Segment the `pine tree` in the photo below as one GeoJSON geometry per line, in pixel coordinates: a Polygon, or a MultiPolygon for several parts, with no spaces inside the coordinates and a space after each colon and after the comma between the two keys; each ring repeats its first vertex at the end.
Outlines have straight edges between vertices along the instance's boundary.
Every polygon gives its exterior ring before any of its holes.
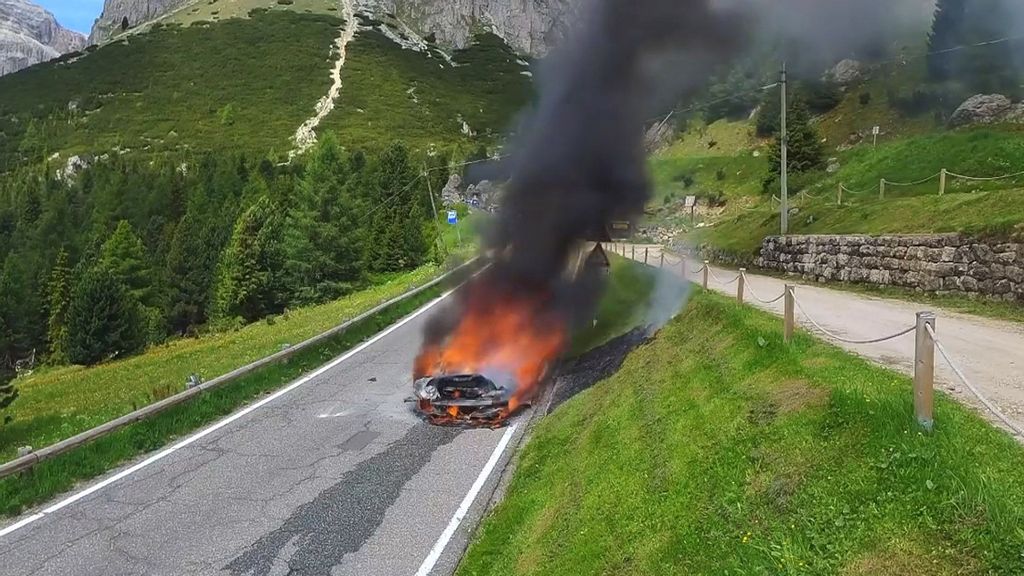
{"type": "Polygon", "coordinates": [[[278,209],[268,198],[264,197],[242,214],[236,225],[221,262],[217,292],[217,302],[219,315],[224,318],[239,317],[251,322],[282,309],[284,304],[283,271],[285,259],[282,234],[282,219],[278,209]]]}
{"type": "Polygon", "coordinates": [[[145,337],[142,314],[138,302],[129,295],[125,287],[101,266],[94,266],[85,272],[74,289],[67,317],[68,344],[67,349],[69,361],[75,364],[92,365],[111,357],[133,355],[145,347],[145,337]]]}
{"type": "Polygon", "coordinates": [[[111,237],[103,244],[100,251],[99,266],[110,274],[127,289],[130,295],[145,306],[155,306],[156,302],[156,292],[153,288],[152,279],[152,272],[146,259],[145,247],[128,221],[121,219],[111,237]]]}
{"type": "Polygon", "coordinates": [[[381,272],[393,272],[417,266],[424,262],[429,252],[429,243],[423,234],[426,220],[423,202],[429,202],[424,185],[411,164],[408,151],[403,145],[396,143],[382,153],[371,181],[372,208],[371,239],[368,249],[369,264],[373,270],[381,272]]]}
{"type": "Polygon", "coordinates": [[[963,25],[965,13],[965,0],[938,0],[928,45],[929,53],[927,62],[930,79],[937,81],[944,81],[951,77],[953,70],[953,61],[955,54],[943,51],[952,48],[961,44],[963,40],[963,25]]]}
{"type": "Polygon", "coordinates": [[[51,272],[48,285],[48,296],[49,318],[47,336],[49,347],[49,362],[56,364],[68,363],[67,348],[67,316],[71,295],[71,272],[68,262],[68,253],[62,248],[58,254],[57,260],[51,272]]]}
{"type": "MultiPolygon", "coordinates": [[[[810,115],[802,101],[796,99],[790,104],[787,119],[788,144],[787,157],[787,165],[789,174],[798,174],[824,168],[826,163],[826,154],[818,133],[810,121],[810,115]]],[[[777,131],[769,156],[771,174],[765,184],[765,188],[769,189],[774,181],[781,173],[781,137],[777,131]]]]}
{"type": "Polygon", "coordinates": [[[328,133],[311,154],[303,177],[296,187],[293,205],[287,218],[286,247],[289,290],[298,302],[310,302],[336,297],[349,290],[362,274],[363,235],[357,221],[359,200],[348,186],[349,164],[334,136],[328,133]]]}

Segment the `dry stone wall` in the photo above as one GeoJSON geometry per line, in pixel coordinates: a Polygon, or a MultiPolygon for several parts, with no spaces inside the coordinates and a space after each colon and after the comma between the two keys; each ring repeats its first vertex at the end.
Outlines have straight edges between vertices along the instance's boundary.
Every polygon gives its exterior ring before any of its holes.
{"type": "Polygon", "coordinates": [[[978,295],[1002,300],[1024,302],[1024,243],[985,240],[954,234],[940,235],[912,235],[868,236],[854,235],[769,237],[765,239],[755,264],[762,268],[799,276],[808,281],[835,281],[900,287],[941,294],[978,295]]]}

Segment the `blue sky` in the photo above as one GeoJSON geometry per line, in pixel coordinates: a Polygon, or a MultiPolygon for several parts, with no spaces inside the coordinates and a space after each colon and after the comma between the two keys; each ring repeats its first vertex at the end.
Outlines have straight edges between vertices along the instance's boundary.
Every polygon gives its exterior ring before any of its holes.
{"type": "Polygon", "coordinates": [[[61,25],[87,35],[91,29],[93,22],[99,15],[102,10],[103,0],[29,0],[42,6],[54,14],[61,25]]]}

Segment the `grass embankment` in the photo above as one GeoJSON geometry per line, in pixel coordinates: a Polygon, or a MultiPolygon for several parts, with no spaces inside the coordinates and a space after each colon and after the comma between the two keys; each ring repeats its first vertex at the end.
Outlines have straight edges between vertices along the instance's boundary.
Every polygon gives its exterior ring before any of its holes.
{"type": "Polygon", "coordinates": [[[777,318],[704,292],[651,343],[634,352],[617,375],[576,397],[539,424],[523,454],[504,500],[485,521],[458,572],[462,576],[497,574],[794,574],[885,575],[1020,574],[1024,569],[1024,490],[1024,451],[1013,440],[943,394],[937,398],[937,429],[924,436],[914,426],[910,380],[800,333],[791,346],[783,345],[777,318]]]}
{"type": "Polygon", "coordinates": [[[18,447],[28,445],[38,449],[101,424],[184,389],[188,376],[194,373],[207,380],[226,373],[325,331],[417,286],[422,285],[438,274],[438,268],[429,266],[393,278],[389,281],[327,304],[292,311],[286,316],[276,317],[272,323],[265,321],[252,324],[237,331],[210,335],[195,339],[182,339],[151,349],[142,355],[93,367],[66,367],[44,370],[16,382],[20,396],[8,410],[13,420],[0,428],[0,459],[7,461],[14,457],[18,447]]]}
{"type": "MultiPolygon", "coordinates": [[[[793,204],[800,212],[790,218],[790,233],[795,234],[901,234],[959,232],[974,235],[1009,235],[1020,231],[1024,220],[1024,190],[1018,189],[967,194],[950,194],[940,197],[936,195],[899,198],[861,200],[839,206],[825,199],[796,199],[793,204]]],[[[751,210],[743,210],[707,229],[699,231],[694,240],[751,260],[757,253],[764,237],[778,234],[780,226],[778,209],[763,205],[751,210]]]]}
{"type": "Polygon", "coordinates": [[[607,286],[597,309],[596,320],[593,326],[581,331],[574,337],[570,351],[570,356],[581,354],[631,330],[643,324],[648,312],[648,302],[655,287],[658,271],[615,255],[610,255],[611,269],[607,286]]]}
{"type": "MultiPolygon", "coordinates": [[[[436,286],[390,307],[383,312],[357,324],[344,332],[296,355],[282,363],[273,365],[204,394],[155,416],[127,426],[80,448],[38,464],[22,474],[0,480],[0,517],[16,515],[27,507],[45,501],[71,489],[76,483],[94,478],[106,471],[137,456],[160,448],[177,438],[228,414],[258,397],[324,364],[358,343],[367,339],[440,294],[443,287],[436,286]]],[[[302,333],[322,331],[308,329],[318,324],[328,327],[366,311],[390,293],[399,294],[401,283],[391,283],[386,289],[369,291],[365,296],[310,308],[291,320],[294,329],[302,321],[302,333]],[[378,297],[370,298],[371,292],[378,297]]],[[[264,326],[254,327],[249,335],[256,341],[265,341],[264,326]]],[[[403,280],[426,279],[425,271],[418,271],[403,280]]],[[[179,367],[167,364],[166,359],[159,367],[173,371],[179,367]]],[[[231,341],[225,341],[225,349],[233,349],[231,341]]],[[[269,340],[281,341],[280,333],[269,340]]],[[[299,336],[300,332],[293,329],[292,335],[299,336]]],[[[274,353],[278,348],[267,348],[274,353]]],[[[67,394],[76,394],[72,388],[67,394]]]]}

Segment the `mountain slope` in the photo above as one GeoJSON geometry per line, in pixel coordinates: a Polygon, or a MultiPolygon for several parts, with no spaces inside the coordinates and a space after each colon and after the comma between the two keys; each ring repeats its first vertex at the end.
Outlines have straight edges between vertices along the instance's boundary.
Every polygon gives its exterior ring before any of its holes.
{"type": "MultiPolygon", "coordinates": [[[[534,56],[543,55],[562,35],[568,18],[573,14],[577,1],[573,0],[356,0],[355,12],[371,17],[396,19],[407,31],[423,37],[430,37],[443,47],[462,49],[472,44],[474,36],[483,31],[493,32],[519,53],[534,56]]],[[[193,0],[105,0],[103,12],[93,28],[90,41],[97,43],[109,40],[123,29],[129,29],[172,14],[171,20],[180,21],[189,19],[191,15],[209,14],[209,20],[219,20],[239,13],[244,14],[261,2],[257,0],[216,0],[208,2],[193,0]]],[[[330,0],[299,0],[303,10],[318,12],[338,3],[330,0]]]]}
{"type": "MultiPolygon", "coordinates": [[[[199,150],[228,150],[263,153],[293,150],[295,131],[316,113],[316,105],[328,94],[343,20],[331,14],[306,14],[277,7],[252,11],[250,17],[201,22],[188,26],[155,24],[149,32],[128,36],[88,51],[84,56],[42,65],[0,80],[0,170],[60,153],[64,158],[74,154],[135,153],[199,150]]],[[[411,51],[381,33],[398,34],[382,23],[365,20],[348,48],[348,58],[341,72],[343,85],[334,109],[317,129],[337,132],[343,145],[378,148],[400,139],[419,149],[447,147],[480,139],[461,130],[464,119],[475,133],[491,139],[503,132],[517,110],[529,100],[531,83],[524,64],[497,38],[489,35],[450,58],[435,48],[411,51]]]]}
{"type": "Polygon", "coordinates": [[[44,62],[69,52],[80,50],[85,47],[86,41],[84,36],[60,26],[52,14],[40,7],[25,0],[0,0],[0,75],[8,74],[40,62],[44,62]]]}

